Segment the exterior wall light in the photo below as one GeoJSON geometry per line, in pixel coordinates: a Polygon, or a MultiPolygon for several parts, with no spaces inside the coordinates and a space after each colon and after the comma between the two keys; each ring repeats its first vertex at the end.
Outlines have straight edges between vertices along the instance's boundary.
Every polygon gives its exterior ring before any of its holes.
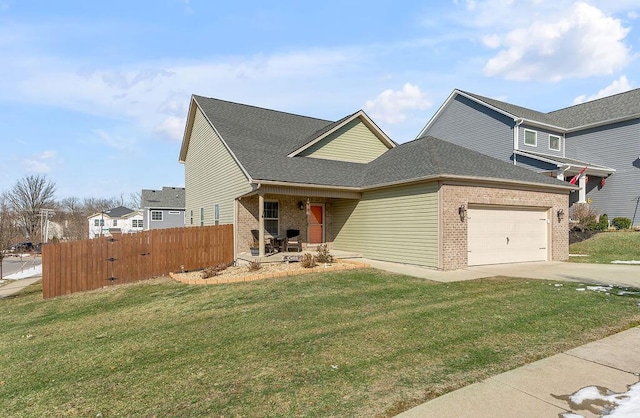
{"type": "Polygon", "coordinates": [[[466,216],[467,210],[465,204],[461,204],[459,208],[458,209],[458,213],[460,217],[461,221],[464,221],[466,216]]]}
{"type": "Polygon", "coordinates": [[[557,214],[558,221],[561,222],[563,219],[565,215],[565,213],[563,209],[558,209],[556,214],[557,214]]]}
{"type": "Polygon", "coordinates": [[[298,204],[298,206],[299,210],[303,210],[305,209],[305,205],[304,205],[303,201],[299,201],[298,204]]]}

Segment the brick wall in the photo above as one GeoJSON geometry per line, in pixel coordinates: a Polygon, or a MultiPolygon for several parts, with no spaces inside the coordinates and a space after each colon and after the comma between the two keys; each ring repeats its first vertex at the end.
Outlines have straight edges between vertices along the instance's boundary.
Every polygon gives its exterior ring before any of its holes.
{"type": "MultiPolygon", "coordinates": [[[[305,242],[307,241],[307,217],[305,209],[299,210],[299,202],[306,204],[306,197],[282,195],[264,194],[265,200],[279,201],[279,226],[280,236],[285,237],[287,229],[299,229],[304,248],[306,248],[305,242]]],[[[236,249],[237,253],[248,252],[253,242],[253,237],[251,230],[258,229],[258,195],[241,198],[238,202],[236,249]]],[[[330,244],[333,240],[332,227],[332,220],[331,199],[318,197],[309,198],[311,204],[316,203],[325,205],[325,241],[330,244]]]]}
{"type": "Polygon", "coordinates": [[[569,254],[568,245],[568,205],[569,199],[567,193],[555,193],[480,186],[443,184],[440,189],[441,213],[441,269],[446,270],[453,270],[467,267],[467,220],[461,221],[458,212],[459,205],[464,204],[467,208],[471,205],[488,205],[534,207],[551,209],[549,217],[551,219],[550,232],[551,250],[550,255],[552,260],[566,260],[569,254]],[[565,215],[561,222],[557,220],[556,213],[558,209],[563,209],[565,215]]]}

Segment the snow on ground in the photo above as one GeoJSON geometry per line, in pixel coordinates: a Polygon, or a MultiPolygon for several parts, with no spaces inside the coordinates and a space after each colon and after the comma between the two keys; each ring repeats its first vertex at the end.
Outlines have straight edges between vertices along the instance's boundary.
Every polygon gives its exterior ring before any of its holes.
{"type": "Polygon", "coordinates": [[[610,262],[612,263],[610,264],[640,264],[640,260],[630,260],[626,261],[622,260],[615,260],[610,262]]]}
{"type": "Polygon", "coordinates": [[[37,276],[42,274],[42,266],[38,265],[13,274],[4,277],[4,279],[17,280],[23,279],[35,276],[37,276]]]}
{"type": "MultiPolygon", "coordinates": [[[[623,393],[616,393],[604,388],[593,386],[586,387],[579,390],[570,396],[570,402],[578,407],[574,409],[581,409],[594,408],[598,410],[602,409],[600,417],[605,416],[608,418],[631,418],[640,416],[640,382],[630,386],[627,392],[623,393]]],[[[584,418],[584,416],[573,411],[560,415],[564,418],[584,418]]]]}

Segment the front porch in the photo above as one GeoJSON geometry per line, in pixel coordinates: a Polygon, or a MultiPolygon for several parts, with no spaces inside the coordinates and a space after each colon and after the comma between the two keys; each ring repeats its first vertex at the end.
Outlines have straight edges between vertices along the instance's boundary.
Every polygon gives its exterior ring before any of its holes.
{"type": "Polygon", "coordinates": [[[236,259],[245,261],[274,262],[281,262],[284,257],[302,254],[293,250],[315,252],[318,245],[326,244],[331,251],[334,239],[333,226],[334,211],[332,206],[336,200],[343,199],[359,200],[361,194],[352,191],[320,190],[303,188],[264,186],[254,192],[236,200],[236,259]]]}

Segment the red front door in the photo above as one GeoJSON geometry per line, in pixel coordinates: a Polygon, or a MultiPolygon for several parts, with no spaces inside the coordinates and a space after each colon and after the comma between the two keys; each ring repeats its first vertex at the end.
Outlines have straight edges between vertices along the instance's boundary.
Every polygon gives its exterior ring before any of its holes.
{"type": "Polygon", "coordinates": [[[324,242],[324,226],[323,222],[324,214],[324,205],[314,205],[310,205],[309,220],[309,229],[308,233],[309,237],[309,244],[320,244],[324,242]]]}

